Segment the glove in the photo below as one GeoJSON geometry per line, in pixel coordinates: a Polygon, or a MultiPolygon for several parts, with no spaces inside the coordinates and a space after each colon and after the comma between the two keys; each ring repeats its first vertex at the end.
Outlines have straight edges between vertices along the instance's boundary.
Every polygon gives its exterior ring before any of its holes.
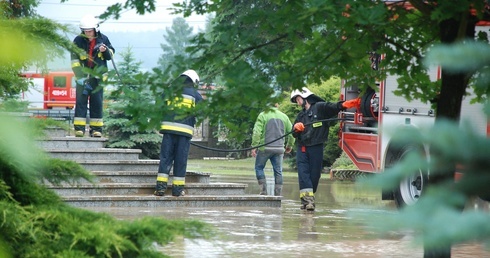
{"type": "Polygon", "coordinates": [[[295,123],[293,129],[294,127],[294,132],[295,132],[299,133],[304,131],[305,129],[304,124],[301,122],[297,122],[299,123],[295,123]]]}
{"type": "Polygon", "coordinates": [[[344,102],[342,103],[342,107],[345,109],[351,109],[349,108],[359,107],[360,105],[361,99],[359,98],[355,98],[357,99],[352,99],[344,102]]]}
{"type": "Polygon", "coordinates": [[[82,92],[83,95],[89,95],[92,91],[93,89],[91,85],[86,81],[85,80],[84,88],[82,92]]]}
{"type": "Polygon", "coordinates": [[[86,80],[87,79],[82,78],[81,79],[77,79],[76,82],[76,84],[80,85],[84,85],[86,80]]]}

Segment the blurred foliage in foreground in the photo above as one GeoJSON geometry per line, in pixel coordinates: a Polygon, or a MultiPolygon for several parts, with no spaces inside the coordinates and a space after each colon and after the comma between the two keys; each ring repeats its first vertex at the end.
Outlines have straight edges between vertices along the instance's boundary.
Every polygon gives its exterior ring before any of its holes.
{"type": "Polygon", "coordinates": [[[0,218],[0,257],[167,257],[155,248],[155,244],[165,245],[180,235],[191,238],[211,236],[211,231],[206,224],[196,221],[175,220],[169,221],[159,218],[145,217],[131,221],[118,220],[106,214],[93,212],[69,206],[60,200],[59,196],[38,182],[45,181],[55,184],[64,183],[75,184],[81,179],[92,180],[92,175],[75,162],[51,159],[34,145],[32,130],[23,118],[0,115],[0,136],[0,203],[2,214],[0,218]]]}
{"type": "MultiPolygon", "coordinates": [[[[425,247],[439,249],[455,244],[473,241],[485,242],[490,249],[490,216],[488,212],[473,210],[462,210],[469,199],[477,196],[490,201],[490,138],[480,132],[476,132],[469,121],[463,118],[459,125],[453,121],[437,120],[433,127],[425,128],[419,128],[407,127],[391,132],[394,141],[402,144],[414,144],[428,147],[430,154],[430,158],[424,155],[409,155],[398,164],[375,176],[358,182],[383,189],[395,189],[402,179],[421,171],[429,177],[429,186],[424,188],[421,198],[413,205],[404,207],[399,213],[371,214],[357,214],[367,218],[369,224],[373,229],[383,232],[394,230],[413,230],[416,235],[415,240],[425,247]],[[446,173],[448,180],[441,183],[431,184],[431,177],[437,176],[446,173]],[[462,179],[454,180],[454,167],[463,174],[462,179]]],[[[479,91],[484,96],[476,99],[485,103],[483,111],[486,115],[487,124],[490,117],[490,103],[487,98],[490,91],[490,72],[487,65],[490,59],[490,46],[486,44],[473,42],[450,45],[437,45],[429,53],[425,63],[439,65],[452,72],[461,71],[465,72],[470,71],[476,72],[472,81],[475,85],[475,91],[479,91]]]]}
{"type": "Polygon", "coordinates": [[[401,143],[406,142],[423,144],[430,147],[431,155],[429,161],[425,156],[413,155],[409,156],[397,165],[374,177],[359,181],[363,185],[367,184],[379,188],[395,188],[403,178],[413,173],[417,173],[419,168],[423,171],[429,171],[429,186],[415,205],[406,206],[397,213],[388,213],[372,215],[358,214],[368,220],[370,228],[384,232],[394,230],[413,230],[415,234],[421,236],[414,239],[421,245],[422,241],[428,247],[436,247],[472,241],[479,241],[490,244],[490,215],[486,212],[475,210],[460,211],[467,201],[475,196],[490,198],[490,161],[488,152],[490,148],[490,139],[477,133],[469,126],[458,127],[454,122],[438,122],[434,127],[417,130],[410,127],[397,131],[397,138],[401,143]],[[447,166],[457,165],[464,176],[459,180],[450,180],[438,185],[430,185],[430,176],[445,171],[447,166]]]}

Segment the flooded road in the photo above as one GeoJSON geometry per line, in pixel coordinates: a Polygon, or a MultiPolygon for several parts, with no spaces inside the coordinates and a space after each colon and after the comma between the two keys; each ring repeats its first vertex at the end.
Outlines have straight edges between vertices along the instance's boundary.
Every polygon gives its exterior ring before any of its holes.
{"type": "MultiPolygon", "coordinates": [[[[142,216],[155,216],[171,219],[194,219],[206,222],[214,226],[218,233],[213,239],[178,239],[161,250],[170,257],[194,257],[198,258],[213,257],[319,257],[423,257],[422,247],[412,246],[412,234],[392,233],[381,236],[368,230],[363,226],[361,218],[350,217],[349,212],[356,209],[367,209],[374,214],[395,211],[392,201],[382,201],[380,192],[354,188],[354,183],[321,179],[320,186],[316,194],[316,212],[300,211],[299,192],[296,178],[284,178],[282,208],[212,208],[208,209],[198,208],[184,208],[175,210],[149,209],[141,208],[132,210],[112,208],[98,211],[108,212],[121,219],[130,219],[142,216]]],[[[452,247],[452,257],[490,257],[490,253],[479,244],[466,244],[452,247]]],[[[212,177],[212,182],[248,183],[247,194],[254,194],[260,192],[255,177],[252,175],[248,177],[212,177]]],[[[270,193],[273,187],[273,182],[268,182],[270,193]]]]}

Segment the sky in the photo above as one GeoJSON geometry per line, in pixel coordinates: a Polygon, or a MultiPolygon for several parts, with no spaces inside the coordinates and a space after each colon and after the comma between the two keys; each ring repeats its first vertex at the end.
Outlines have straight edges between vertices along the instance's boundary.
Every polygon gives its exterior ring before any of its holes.
{"type": "MultiPolygon", "coordinates": [[[[103,22],[100,26],[101,31],[110,32],[139,31],[148,31],[161,30],[172,25],[172,20],[179,16],[170,14],[172,12],[167,9],[172,7],[172,2],[182,2],[179,0],[156,0],[156,11],[145,15],[139,15],[133,10],[123,11],[120,18],[117,20],[111,19],[103,22]]],[[[86,15],[91,15],[96,16],[104,12],[107,7],[117,2],[124,3],[126,0],[70,0],[64,3],[60,3],[60,0],[42,0],[40,4],[36,9],[38,14],[64,24],[70,24],[77,27],[81,18],[86,15]]],[[[196,15],[186,18],[187,23],[195,29],[195,33],[199,29],[204,29],[205,17],[196,15]]]]}

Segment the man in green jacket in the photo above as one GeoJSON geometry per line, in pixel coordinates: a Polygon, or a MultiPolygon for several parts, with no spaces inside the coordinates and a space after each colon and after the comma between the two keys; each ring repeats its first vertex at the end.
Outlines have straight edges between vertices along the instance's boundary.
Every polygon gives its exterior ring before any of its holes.
{"type": "Polygon", "coordinates": [[[256,157],[255,166],[256,177],[261,190],[260,191],[260,195],[267,195],[267,185],[264,170],[267,160],[270,160],[274,173],[274,178],[275,182],[274,193],[275,196],[281,196],[283,183],[282,172],[283,154],[291,152],[295,140],[291,133],[292,128],[292,124],[288,116],[278,109],[278,104],[277,104],[269,110],[261,112],[257,118],[253,129],[252,146],[257,146],[269,143],[268,144],[257,149],[253,149],[251,153],[253,157],[256,157]],[[285,137],[281,137],[287,134],[289,134],[285,137]],[[274,141],[279,138],[281,139],[274,141]]]}

